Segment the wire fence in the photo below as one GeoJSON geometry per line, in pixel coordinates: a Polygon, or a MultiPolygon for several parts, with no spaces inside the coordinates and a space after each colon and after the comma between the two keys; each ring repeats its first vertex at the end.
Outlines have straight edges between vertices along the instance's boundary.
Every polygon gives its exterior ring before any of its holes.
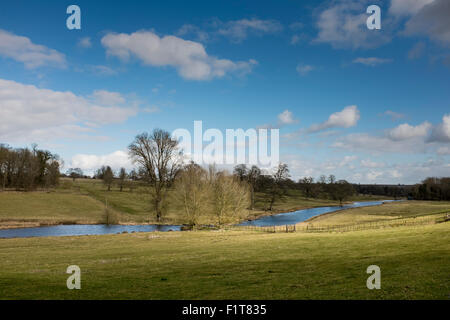
{"type": "Polygon", "coordinates": [[[450,213],[444,214],[425,216],[420,216],[405,218],[396,218],[389,220],[384,220],[360,223],[332,225],[316,225],[309,223],[301,223],[293,225],[269,226],[233,226],[228,229],[235,230],[239,230],[254,231],[270,233],[278,233],[282,232],[287,233],[294,232],[315,233],[360,231],[363,230],[378,229],[408,226],[413,226],[426,225],[450,221],[450,213]]]}

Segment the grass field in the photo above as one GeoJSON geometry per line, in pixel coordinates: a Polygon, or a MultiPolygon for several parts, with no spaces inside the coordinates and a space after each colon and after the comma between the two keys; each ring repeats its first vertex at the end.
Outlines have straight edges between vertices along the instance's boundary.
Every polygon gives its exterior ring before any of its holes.
{"type": "Polygon", "coordinates": [[[101,203],[91,197],[84,195],[60,192],[31,192],[27,193],[21,192],[0,192],[0,202],[1,206],[0,213],[0,226],[7,227],[33,226],[43,224],[74,223],[100,223],[104,222],[104,209],[101,203]]]}
{"type": "MultiPolygon", "coordinates": [[[[74,182],[70,179],[62,178],[59,188],[46,191],[28,192],[16,192],[12,191],[0,192],[0,228],[31,226],[66,223],[105,223],[106,219],[105,209],[106,203],[114,218],[115,223],[131,224],[156,223],[155,216],[152,211],[149,192],[152,192],[148,187],[138,183],[133,184],[133,191],[126,187],[121,193],[116,185],[109,192],[101,180],[85,179],[78,179],[74,182]]],[[[284,212],[320,206],[338,205],[338,202],[324,199],[307,199],[297,190],[290,190],[284,198],[276,201],[273,208],[273,212],[284,212]]],[[[183,208],[173,191],[169,191],[166,203],[168,204],[163,223],[170,224],[182,224],[187,222],[182,214],[183,208]]],[[[264,194],[256,193],[255,210],[249,212],[249,219],[271,213],[264,211],[264,194]]],[[[351,200],[377,200],[381,197],[356,196],[351,200]]]]}
{"type": "Polygon", "coordinates": [[[342,233],[309,234],[299,233],[273,233],[226,231],[204,231],[161,233],[141,233],[101,236],[7,239],[0,239],[0,299],[313,299],[448,299],[450,294],[450,223],[439,223],[434,225],[342,233]],[[66,267],[74,264],[81,268],[81,290],[67,290],[66,285],[66,267]],[[366,286],[366,268],[373,263],[381,268],[381,290],[369,290],[366,286]]]}
{"type": "Polygon", "coordinates": [[[340,211],[330,213],[311,218],[307,222],[310,224],[318,226],[323,225],[343,225],[376,222],[388,220],[392,220],[402,218],[407,218],[445,213],[450,213],[450,201],[405,201],[403,202],[396,202],[388,203],[378,206],[356,208],[340,211]]]}

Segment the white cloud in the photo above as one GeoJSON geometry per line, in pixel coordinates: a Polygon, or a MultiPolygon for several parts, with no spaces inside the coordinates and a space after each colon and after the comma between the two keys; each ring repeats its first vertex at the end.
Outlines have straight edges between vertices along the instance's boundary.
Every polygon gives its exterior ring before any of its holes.
{"type": "Polygon", "coordinates": [[[286,125],[296,123],[299,121],[295,119],[292,112],[288,110],[284,110],[283,112],[278,115],[278,118],[279,124],[284,125],[286,125]]]}
{"type": "Polygon", "coordinates": [[[90,66],[90,70],[97,75],[104,76],[111,76],[117,74],[117,72],[113,69],[107,66],[101,65],[90,66]]]}
{"type": "Polygon", "coordinates": [[[376,66],[378,65],[392,62],[392,59],[386,59],[374,57],[370,57],[364,58],[360,57],[353,60],[353,63],[364,64],[362,65],[372,66],[376,66]]]}
{"type": "Polygon", "coordinates": [[[112,92],[104,90],[95,90],[92,95],[92,97],[96,103],[100,104],[101,105],[120,105],[126,102],[125,98],[119,93],[117,92],[112,92]]]}
{"type": "Polygon", "coordinates": [[[355,152],[365,152],[373,154],[396,153],[425,153],[428,149],[424,142],[422,137],[403,140],[393,140],[388,137],[373,136],[366,133],[353,133],[337,140],[331,146],[335,148],[349,150],[355,152]]]}
{"type": "Polygon", "coordinates": [[[366,177],[370,182],[372,182],[377,179],[377,178],[383,174],[383,172],[375,170],[369,170],[371,171],[367,172],[366,177]]]}
{"type": "Polygon", "coordinates": [[[123,122],[129,117],[137,114],[138,110],[137,106],[129,107],[123,107],[116,105],[104,106],[97,103],[90,97],[79,96],[69,91],[64,92],[38,88],[32,85],[26,85],[12,81],[0,79],[0,140],[10,142],[14,141],[37,142],[49,139],[72,137],[93,132],[93,127],[109,124],[123,122]]]}
{"type": "Polygon", "coordinates": [[[321,12],[318,18],[317,25],[319,32],[314,42],[321,43],[328,43],[334,48],[350,48],[354,49],[363,48],[372,48],[388,42],[390,39],[386,32],[382,33],[368,30],[366,23],[367,17],[366,10],[367,6],[359,1],[343,1],[328,8],[321,12]]]}
{"type": "Polygon", "coordinates": [[[282,25],[276,20],[262,20],[253,18],[251,19],[243,19],[234,21],[230,21],[221,26],[218,32],[221,35],[229,37],[232,41],[236,42],[240,42],[247,38],[250,32],[258,35],[265,34],[270,34],[279,32],[283,29],[282,25]]]}
{"type": "Polygon", "coordinates": [[[198,27],[194,25],[190,24],[184,24],[176,33],[177,36],[185,36],[190,34],[194,35],[196,40],[201,42],[205,42],[209,40],[209,34],[205,31],[202,30],[198,27]]]}
{"type": "Polygon", "coordinates": [[[450,147],[446,146],[442,146],[444,147],[440,147],[437,151],[437,154],[442,155],[450,155],[450,147]]]}
{"type": "Polygon", "coordinates": [[[308,74],[310,72],[315,69],[314,66],[310,65],[306,65],[300,64],[296,67],[297,72],[301,75],[304,76],[308,74]]]}
{"type": "Polygon", "coordinates": [[[53,49],[48,48],[42,45],[34,44],[29,38],[17,35],[0,29],[0,55],[24,63],[25,67],[31,69],[44,66],[65,67],[66,63],[65,56],[61,53],[53,49]]]}
{"type": "Polygon", "coordinates": [[[364,160],[365,159],[361,160],[360,165],[365,168],[380,168],[385,166],[385,164],[384,163],[371,161],[370,159],[364,160]]]}
{"type": "Polygon", "coordinates": [[[77,45],[82,48],[88,48],[92,47],[91,38],[89,37],[84,37],[79,39],[77,45]]]}
{"type": "Polygon", "coordinates": [[[235,72],[243,74],[251,72],[252,67],[258,63],[254,60],[234,62],[226,59],[218,59],[207,54],[203,45],[197,42],[189,41],[173,36],[167,36],[161,37],[150,31],[139,31],[131,34],[116,34],[110,33],[103,37],[101,41],[103,46],[107,49],[107,55],[116,56],[125,61],[129,60],[132,55],[139,58],[144,64],[154,66],[171,66],[177,69],[178,73],[184,78],[192,80],[205,80],[217,77],[222,77],[229,73],[235,72]]]}
{"type": "Polygon", "coordinates": [[[430,142],[450,142],[450,114],[448,114],[443,116],[443,120],[442,123],[434,127],[431,134],[430,138],[427,140],[430,142]]]}
{"type": "Polygon", "coordinates": [[[308,132],[315,132],[331,128],[341,127],[342,128],[348,128],[356,125],[360,117],[358,109],[356,105],[352,105],[346,107],[341,111],[333,113],[329,116],[328,120],[320,124],[316,124],[311,126],[308,130],[308,132]]]}
{"type": "Polygon", "coordinates": [[[339,163],[339,167],[343,167],[349,164],[357,159],[358,157],[354,155],[350,156],[345,156],[343,160],[339,163]]]}
{"type": "Polygon", "coordinates": [[[92,174],[99,168],[103,166],[110,166],[113,170],[117,170],[123,167],[127,169],[132,169],[133,167],[131,160],[130,160],[127,152],[119,150],[106,155],[78,154],[72,157],[71,162],[69,167],[77,168],[81,169],[87,173],[92,174]]]}
{"type": "Polygon", "coordinates": [[[142,112],[149,113],[155,113],[160,111],[160,108],[157,106],[148,106],[150,107],[146,107],[141,110],[142,112]]]}
{"type": "Polygon", "coordinates": [[[409,139],[417,137],[423,137],[427,135],[429,130],[432,126],[429,122],[426,121],[421,124],[416,126],[412,126],[406,123],[400,125],[388,131],[387,135],[391,139],[397,141],[409,139]]]}

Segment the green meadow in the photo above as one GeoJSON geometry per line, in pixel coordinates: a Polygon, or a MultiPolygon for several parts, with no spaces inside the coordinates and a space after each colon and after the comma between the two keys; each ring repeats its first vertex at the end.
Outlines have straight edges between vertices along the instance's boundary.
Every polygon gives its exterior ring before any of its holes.
{"type": "MultiPolygon", "coordinates": [[[[258,230],[234,229],[175,232],[161,232],[87,236],[0,239],[0,299],[295,299],[448,299],[450,292],[450,223],[440,219],[450,212],[450,201],[405,201],[369,207],[344,210],[315,217],[301,224],[315,226],[381,223],[381,228],[347,232],[283,232],[282,228],[275,233],[258,230]],[[367,275],[366,270],[369,265],[378,265],[381,269],[381,290],[369,290],[366,286],[367,275]],[[78,265],[81,269],[81,290],[68,290],[66,285],[68,265],[78,265]],[[416,217],[433,219],[431,224],[389,227],[382,225],[397,219],[416,219],[416,217]]],[[[0,226],[5,227],[33,226],[64,223],[105,223],[105,204],[120,223],[154,223],[149,203],[148,188],[137,184],[120,192],[115,186],[109,193],[101,181],[80,179],[76,181],[65,179],[57,189],[25,193],[8,191],[0,193],[0,226]]],[[[275,203],[274,212],[280,212],[310,207],[336,205],[334,201],[304,198],[297,190],[290,190],[287,196],[275,203]]],[[[184,223],[176,197],[169,193],[172,202],[163,223],[184,223]]],[[[257,194],[255,216],[265,214],[263,194],[257,194]]],[[[380,197],[354,196],[353,201],[376,200],[380,197]]]]}
{"type": "Polygon", "coordinates": [[[339,233],[273,233],[242,231],[198,231],[159,233],[140,233],[98,236],[10,239],[0,239],[0,298],[5,299],[255,299],[448,299],[450,292],[450,223],[441,223],[432,225],[339,233]],[[74,264],[81,268],[81,290],[67,290],[66,285],[66,267],[74,264]],[[370,290],[366,288],[367,267],[374,264],[381,268],[381,290],[370,290]]]}

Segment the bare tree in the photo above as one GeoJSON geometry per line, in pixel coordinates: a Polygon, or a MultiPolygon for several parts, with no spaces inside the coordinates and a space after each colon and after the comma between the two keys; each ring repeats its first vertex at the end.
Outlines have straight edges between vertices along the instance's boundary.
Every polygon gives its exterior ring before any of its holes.
{"type": "Polygon", "coordinates": [[[185,166],[178,176],[175,186],[176,193],[178,197],[183,205],[184,213],[189,225],[193,226],[197,225],[201,216],[206,214],[208,207],[208,203],[210,199],[209,186],[207,179],[207,172],[198,165],[192,162],[185,166]]]}
{"type": "Polygon", "coordinates": [[[107,185],[109,192],[111,189],[111,185],[114,179],[114,174],[110,166],[106,166],[105,173],[104,171],[103,177],[103,181],[105,185],[107,185]]]}
{"type": "Polygon", "coordinates": [[[153,188],[153,205],[156,215],[157,221],[160,221],[162,217],[162,202],[165,198],[168,189],[181,167],[181,153],[178,149],[178,141],[172,138],[169,133],[161,129],[155,129],[151,134],[145,132],[136,136],[134,141],[128,147],[130,156],[134,163],[138,164],[145,173],[145,177],[148,182],[153,188]]]}
{"type": "Polygon", "coordinates": [[[290,176],[289,171],[287,164],[280,163],[277,168],[277,169],[272,176],[272,182],[270,190],[270,205],[269,210],[272,211],[275,200],[284,196],[286,192],[285,188],[283,184],[286,180],[288,180],[290,176]]]}
{"type": "Polygon", "coordinates": [[[234,176],[230,175],[223,171],[217,172],[213,166],[211,166],[209,172],[209,178],[212,195],[212,199],[213,213],[216,218],[216,223],[220,226],[230,222],[236,221],[240,218],[244,217],[249,204],[249,198],[248,187],[245,182],[242,182],[234,176]]]}
{"type": "Polygon", "coordinates": [[[237,177],[238,177],[241,182],[245,181],[249,184],[250,190],[250,209],[253,210],[254,208],[254,202],[255,202],[254,198],[255,188],[258,180],[261,174],[261,170],[255,165],[253,165],[249,170],[245,164],[241,164],[234,167],[234,169],[233,174],[237,177]]]}
{"type": "Polygon", "coordinates": [[[123,188],[126,182],[126,180],[128,177],[127,173],[125,168],[121,167],[123,168],[120,168],[119,175],[118,175],[120,191],[121,193],[123,190],[123,188]]]}
{"type": "Polygon", "coordinates": [[[234,169],[233,174],[237,176],[240,180],[241,181],[247,180],[248,170],[245,164],[240,164],[234,167],[234,169]]]}

